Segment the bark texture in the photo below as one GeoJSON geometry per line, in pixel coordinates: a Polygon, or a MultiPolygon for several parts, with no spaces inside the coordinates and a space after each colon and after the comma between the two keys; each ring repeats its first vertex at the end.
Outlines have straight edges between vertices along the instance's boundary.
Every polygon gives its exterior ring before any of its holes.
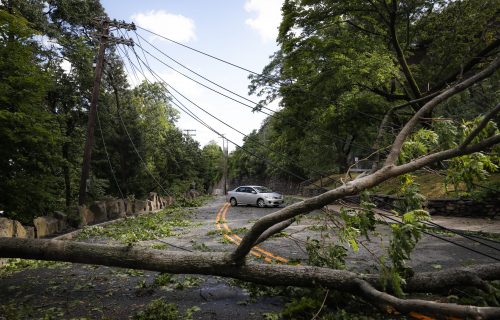
{"type": "MultiPolygon", "coordinates": [[[[217,253],[164,251],[126,246],[117,246],[53,240],[4,238],[0,242],[0,257],[6,257],[61,261],[138,269],[181,274],[198,274],[228,277],[268,285],[312,287],[322,286],[333,290],[337,290],[359,296],[369,302],[386,310],[390,307],[402,313],[417,312],[440,317],[468,317],[476,319],[500,319],[500,308],[466,306],[417,300],[403,300],[375,289],[379,282],[378,276],[357,274],[349,271],[307,266],[295,266],[271,264],[249,263],[242,265],[234,264],[227,254],[217,253]]],[[[448,283],[455,285],[462,285],[455,277],[461,273],[473,273],[481,280],[500,279],[500,263],[472,268],[455,269],[451,274],[444,271],[435,273],[417,274],[409,282],[407,289],[415,291],[441,289],[448,283]]]]}

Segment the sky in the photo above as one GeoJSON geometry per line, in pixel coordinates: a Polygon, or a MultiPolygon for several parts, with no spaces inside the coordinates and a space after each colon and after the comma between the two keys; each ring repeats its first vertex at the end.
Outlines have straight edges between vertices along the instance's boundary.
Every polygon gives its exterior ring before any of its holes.
{"type": "MultiPolygon", "coordinates": [[[[119,0],[100,0],[110,18],[132,22],[145,29],[150,30],[176,41],[248,69],[260,73],[278,47],[275,41],[281,19],[281,7],[283,0],[161,0],[119,0]]],[[[171,90],[176,90],[203,109],[246,134],[260,127],[266,115],[262,113],[254,112],[249,108],[221,96],[189,80],[146,54],[147,59],[156,75],[165,81],[171,90]]],[[[255,102],[260,101],[258,96],[248,96],[249,73],[227,65],[138,29],[139,34],[172,58],[214,82],[255,102]]],[[[209,116],[173,91],[176,96],[195,114],[218,132],[225,135],[229,140],[241,146],[244,136],[209,116]]],[[[181,111],[177,126],[182,130],[192,129],[196,130],[194,137],[203,146],[213,140],[222,145],[222,140],[218,135],[197,122],[181,111]]],[[[197,77],[173,62],[142,41],[140,45],[172,67],[220,91],[222,90],[197,77]]],[[[133,66],[128,64],[129,80],[133,86],[144,78],[139,72],[133,73],[133,66]]],[[[144,62],[141,50],[136,44],[135,49],[144,62]]],[[[268,107],[275,110],[279,104],[275,103],[268,107]]],[[[236,145],[229,143],[229,150],[234,150],[236,145]]],[[[149,80],[155,79],[145,71],[149,80]]],[[[117,51],[125,57],[123,49],[117,51]]],[[[134,64],[138,67],[137,61],[133,59],[134,64]]]]}

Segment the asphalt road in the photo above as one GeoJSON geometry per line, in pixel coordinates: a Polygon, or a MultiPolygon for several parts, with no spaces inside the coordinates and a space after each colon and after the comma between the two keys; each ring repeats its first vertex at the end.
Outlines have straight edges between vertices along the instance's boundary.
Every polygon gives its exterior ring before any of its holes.
{"type": "MultiPolygon", "coordinates": [[[[194,306],[199,307],[193,318],[198,319],[238,320],[243,319],[268,319],[267,313],[279,312],[289,301],[288,297],[274,296],[251,297],[250,292],[238,282],[218,277],[196,276],[199,284],[181,289],[173,287],[175,283],[182,283],[185,275],[173,275],[174,282],[165,287],[154,287],[154,282],[160,273],[78,264],[64,264],[58,267],[43,267],[25,270],[0,278],[0,317],[8,311],[21,316],[11,318],[34,319],[49,314],[56,318],[127,319],[155,299],[160,299],[175,304],[183,311],[194,306]]],[[[160,240],[169,244],[168,250],[209,251],[233,251],[238,242],[257,219],[279,209],[273,208],[231,207],[220,197],[207,202],[203,207],[190,209],[185,218],[193,222],[187,227],[177,228],[174,236],[157,240],[143,241],[137,246],[149,247],[160,240]]],[[[310,238],[335,241],[335,234],[320,231],[324,222],[322,213],[314,212],[285,230],[285,236],[272,238],[258,246],[250,258],[276,263],[293,260],[306,264],[308,256],[305,250],[305,241],[310,238]]],[[[488,263],[496,261],[473,253],[449,243],[425,235],[417,246],[410,263],[417,271],[431,270],[482,263],[488,263]]],[[[377,228],[378,236],[373,236],[371,242],[364,241],[358,252],[350,251],[347,260],[348,268],[377,273],[377,255],[383,255],[388,242],[389,226],[379,224],[377,228]]],[[[456,236],[439,235],[448,239],[498,257],[498,250],[487,248],[456,236]]],[[[500,249],[498,243],[488,242],[494,247],[500,249]]],[[[106,243],[110,239],[100,239],[106,243]]]]}
{"type": "MultiPolygon", "coordinates": [[[[230,207],[223,198],[219,197],[194,212],[193,220],[198,226],[182,236],[164,240],[180,247],[198,246],[202,245],[209,250],[221,250],[228,251],[233,250],[238,242],[257,220],[267,214],[279,210],[279,208],[261,208],[246,206],[230,207]]],[[[426,271],[478,264],[498,262],[495,258],[500,260],[500,243],[492,241],[480,240],[490,247],[457,235],[438,233],[437,236],[456,243],[456,245],[429,235],[424,235],[417,245],[408,264],[416,271],[426,271]],[[468,250],[458,245],[464,246],[491,256],[491,258],[468,250]]],[[[271,238],[260,245],[251,256],[256,259],[262,259],[268,262],[277,262],[296,261],[302,263],[307,263],[308,256],[305,247],[307,239],[316,239],[329,242],[338,240],[337,236],[330,231],[321,231],[326,222],[322,213],[318,212],[313,212],[287,228],[283,236],[271,238]]],[[[350,248],[347,260],[347,265],[349,269],[361,271],[376,272],[379,258],[386,254],[390,236],[390,226],[379,224],[374,235],[368,240],[359,237],[360,247],[356,253],[350,248]]]]}

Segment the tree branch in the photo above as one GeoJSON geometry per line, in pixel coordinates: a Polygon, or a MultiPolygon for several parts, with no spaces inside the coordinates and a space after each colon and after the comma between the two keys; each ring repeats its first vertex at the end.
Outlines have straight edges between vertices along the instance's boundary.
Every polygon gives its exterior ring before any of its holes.
{"type": "Polygon", "coordinates": [[[285,221],[284,221],[277,224],[267,230],[255,241],[254,246],[258,245],[266,240],[270,237],[280,232],[290,226],[295,220],[296,219],[290,219],[285,221]]]}
{"type": "Polygon", "coordinates": [[[489,45],[478,53],[462,67],[458,70],[436,85],[430,90],[431,92],[440,90],[444,87],[449,83],[456,81],[458,77],[462,74],[466,73],[472,69],[476,65],[482,61],[487,57],[489,53],[499,47],[500,47],[500,39],[497,39],[489,45]]]}
{"type": "Polygon", "coordinates": [[[366,33],[378,36],[385,38],[387,38],[388,37],[384,35],[376,32],[375,31],[371,31],[360,26],[354,23],[350,20],[345,20],[345,22],[357,29],[366,33]]]}
{"type": "Polygon", "coordinates": [[[446,100],[450,97],[462,91],[493,74],[494,71],[500,67],[500,57],[497,57],[486,69],[446,90],[428,102],[418,111],[415,114],[406,124],[402,129],[396,138],[389,154],[385,162],[386,166],[395,164],[396,161],[401,151],[402,146],[407,137],[410,135],[413,129],[417,124],[422,116],[436,107],[440,103],[446,100]]]}
{"type": "Polygon", "coordinates": [[[237,264],[242,264],[246,255],[249,253],[255,242],[265,231],[274,225],[298,215],[318,209],[339,199],[347,196],[357,194],[362,191],[377,185],[389,179],[421,168],[437,161],[445,160],[457,156],[473,153],[482,150],[500,142],[500,135],[496,135],[471,146],[463,148],[455,148],[435,153],[412,161],[412,162],[398,166],[391,165],[387,165],[372,174],[349,182],[340,187],[334,189],[317,196],[289,206],[263,217],[257,221],[243,238],[236,250],[230,255],[233,262],[237,264]]]}
{"type": "Polygon", "coordinates": [[[396,1],[392,1],[392,11],[388,9],[390,13],[390,24],[389,22],[390,39],[396,53],[397,59],[400,65],[402,70],[415,98],[417,99],[421,97],[421,93],[417,83],[408,65],[407,61],[405,57],[397,36],[396,25],[397,3],[396,1]]]}
{"type": "Polygon", "coordinates": [[[383,97],[389,101],[405,100],[409,100],[409,97],[405,94],[392,94],[376,88],[372,88],[368,86],[359,83],[355,85],[357,85],[360,87],[364,88],[382,97],[383,97]]]}
{"type": "Polygon", "coordinates": [[[419,313],[423,313],[427,315],[442,317],[455,317],[477,319],[498,319],[500,316],[500,308],[490,307],[482,307],[468,306],[446,303],[439,303],[431,301],[426,301],[418,299],[411,299],[403,300],[383,292],[377,290],[365,281],[358,279],[354,280],[358,285],[360,295],[371,303],[378,306],[381,310],[386,310],[389,308],[394,308],[401,313],[408,314],[414,312],[419,313]]]}
{"type": "MultiPolygon", "coordinates": [[[[308,266],[297,266],[255,263],[249,263],[239,266],[230,263],[224,253],[185,252],[167,251],[133,247],[38,239],[3,238],[0,242],[0,257],[48,260],[102,265],[181,274],[201,274],[228,277],[268,285],[315,287],[319,284],[327,288],[357,295],[371,303],[387,310],[388,305],[401,313],[418,312],[441,316],[470,317],[476,319],[498,319],[500,315],[500,308],[464,306],[418,300],[403,300],[381,292],[372,286],[380,284],[378,276],[357,274],[350,271],[308,266]]],[[[433,281],[429,282],[429,273],[414,276],[409,282],[409,288],[418,289],[432,289],[433,283],[442,287],[443,279],[447,279],[454,285],[460,285],[446,275],[446,270],[433,274],[433,281]]],[[[461,269],[471,273],[478,269],[477,276],[486,280],[500,280],[500,263],[471,268],[461,269]]],[[[456,268],[455,273],[462,272],[456,268]]]]}

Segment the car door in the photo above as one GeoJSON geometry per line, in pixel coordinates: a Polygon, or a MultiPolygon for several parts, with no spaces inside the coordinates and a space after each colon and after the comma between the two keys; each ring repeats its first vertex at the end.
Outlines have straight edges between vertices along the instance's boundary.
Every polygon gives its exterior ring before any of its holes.
{"type": "Polygon", "coordinates": [[[247,187],[246,194],[247,194],[246,199],[246,204],[250,204],[255,205],[257,201],[258,195],[257,191],[254,189],[250,187],[247,187]]]}
{"type": "Polygon", "coordinates": [[[242,187],[241,193],[239,195],[241,202],[239,203],[245,204],[249,204],[249,196],[251,193],[250,188],[246,187],[242,187]]]}
{"type": "Polygon", "coordinates": [[[246,191],[246,187],[240,187],[236,189],[234,193],[234,197],[235,197],[238,204],[243,204],[247,203],[245,201],[246,191]]]}

